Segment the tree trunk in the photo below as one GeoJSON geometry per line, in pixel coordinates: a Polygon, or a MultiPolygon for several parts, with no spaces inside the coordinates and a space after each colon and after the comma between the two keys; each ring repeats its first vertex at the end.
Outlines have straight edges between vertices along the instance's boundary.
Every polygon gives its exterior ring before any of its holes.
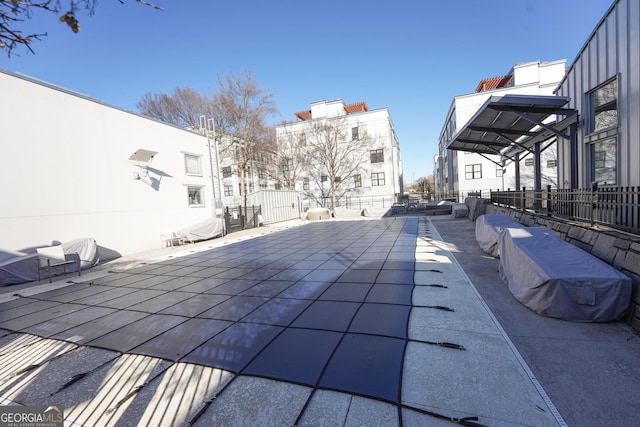
{"type": "Polygon", "coordinates": [[[246,208],[246,197],[247,199],[246,192],[245,184],[246,182],[246,171],[244,167],[243,167],[239,169],[240,181],[240,195],[241,205],[245,210],[246,208]]]}
{"type": "Polygon", "coordinates": [[[336,204],[335,187],[335,177],[332,177],[331,180],[331,210],[334,211],[335,209],[336,204]]]}

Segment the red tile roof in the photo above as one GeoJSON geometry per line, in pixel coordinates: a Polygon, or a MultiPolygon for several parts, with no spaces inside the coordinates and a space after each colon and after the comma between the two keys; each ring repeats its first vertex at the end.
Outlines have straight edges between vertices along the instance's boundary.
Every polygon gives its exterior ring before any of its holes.
{"type": "Polygon", "coordinates": [[[475,92],[481,92],[485,91],[499,88],[506,87],[511,80],[512,76],[510,75],[504,75],[506,76],[495,77],[481,80],[476,88],[475,92]]]}
{"type": "Polygon", "coordinates": [[[308,120],[312,118],[311,111],[312,110],[307,110],[305,111],[297,112],[295,113],[296,119],[296,121],[299,120],[303,121],[308,120]]]}
{"type": "Polygon", "coordinates": [[[360,102],[351,104],[343,106],[345,110],[348,114],[359,112],[363,112],[368,111],[368,105],[364,102],[360,102]]]}
{"type": "MultiPolygon", "coordinates": [[[[366,102],[359,102],[351,104],[344,105],[344,109],[347,114],[350,114],[360,112],[365,112],[369,110],[368,106],[366,102]]],[[[312,110],[306,110],[305,111],[295,112],[296,121],[304,121],[312,118],[312,110]]]]}

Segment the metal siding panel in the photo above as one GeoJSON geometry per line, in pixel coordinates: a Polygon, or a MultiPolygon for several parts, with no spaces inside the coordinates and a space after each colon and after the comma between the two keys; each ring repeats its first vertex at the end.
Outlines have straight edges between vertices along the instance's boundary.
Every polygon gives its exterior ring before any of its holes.
{"type": "Polygon", "coordinates": [[[620,186],[625,186],[629,181],[631,169],[629,154],[630,143],[629,136],[630,125],[628,117],[629,111],[629,87],[630,67],[628,46],[629,23],[628,2],[621,2],[616,9],[617,23],[615,38],[616,38],[616,70],[618,78],[618,98],[617,102],[618,106],[619,131],[618,136],[618,165],[619,169],[618,173],[620,186]]]}
{"type": "Polygon", "coordinates": [[[262,215],[264,223],[267,224],[300,218],[299,209],[300,200],[298,192],[283,190],[264,190],[248,195],[248,205],[262,205],[262,215]],[[292,208],[292,203],[295,206],[292,208]]]}
{"type": "Polygon", "coordinates": [[[588,185],[586,182],[585,172],[584,145],[584,136],[587,112],[584,103],[589,67],[584,65],[588,63],[589,51],[585,48],[576,63],[574,77],[574,88],[573,92],[575,107],[579,112],[582,125],[579,127],[578,134],[577,167],[577,172],[580,182],[577,184],[581,187],[588,185]]]}
{"type": "MultiPolygon", "coordinates": [[[[564,181],[569,179],[570,167],[570,163],[569,142],[561,140],[557,144],[557,150],[558,184],[558,188],[565,188],[564,181]]],[[[574,74],[572,73],[566,77],[556,91],[556,95],[570,98],[569,102],[567,106],[569,108],[573,107],[574,102],[571,90],[573,86],[571,78],[574,74]]]]}
{"type": "Polygon", "coordinates": [[[624,13],[620,13],[619,9],[615,9],[608,18],[607,37],[607,52],[606,75],[605,80],[606,80],[614,76],[618,72],[619,42],[619,31],[621,23],[624,25],[624,13]]]}
{"type": "Polygon", "coordinates": [[[627,26],[626,34],[621,33],[620,38],[624,37],[627,44],[625,50],[620,53],[627,58],[627,62],[621,70],[627,76],[624,82],[626,113],[624,117],[626,137],[624,143],[627,149],[626,155],[628,168],[626,175],[629,179],[623,184],[630,186],[640,186],[640,140],[640,70],[638,66],[640,62],[640,3],[635,0],[629,0],[625,3],[627,16],[624,21],[627,26]]]}
{"type": "MultiPolygon", "coordinates": [[[[578,174],[582,186],[587,187],[589,183],[588,147],[584,143],[584,137],[588,124],[588,105],[586,101],[587,93],[597,86],[615,75],[619,77],[619,93],[620,141],[619,146],[620,186],[640,186],[640,96],[640,70],[637,65],[640,61],[640,3],[636,0],[621,0],[612,9],[575,60],[573,66],[558,91],[558,95],[571,97],[568,107],[578,109],[582,125],[579,130],[578,153],[578,174]]],[[[563,158],[563,177],[569,173],[569,159],[563,158]]],[[[568,151],[562,150],[562,156],[568,156],[568,151]]]]}

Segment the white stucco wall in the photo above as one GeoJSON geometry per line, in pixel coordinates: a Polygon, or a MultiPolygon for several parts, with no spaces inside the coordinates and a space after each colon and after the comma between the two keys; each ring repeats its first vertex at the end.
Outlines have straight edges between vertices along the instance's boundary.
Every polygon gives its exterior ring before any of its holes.
{"type": "Polygon", "coordinates": [[[123,255],[160,247],[160,235],[186,227],[212,216],[212,187],[207,141],[205,137],[100,103],[80,95],[17,75],[0,71],[0,115],[3,121],[0,149],[0,204],[0,260],[32,252],[35,247],[87,237],[95,238],[99,245],[123,255]],[[134,178],[134,172],[141,171],[129,157],[139,148],[158,152],[151,162],[150,179],[155,180],[153,186],[134,178]],[[184,152],[201,156],[202,176],[186,176],[184,152]],[[187,185],[204,186],[204,207],[188,207],[187,185]]]}

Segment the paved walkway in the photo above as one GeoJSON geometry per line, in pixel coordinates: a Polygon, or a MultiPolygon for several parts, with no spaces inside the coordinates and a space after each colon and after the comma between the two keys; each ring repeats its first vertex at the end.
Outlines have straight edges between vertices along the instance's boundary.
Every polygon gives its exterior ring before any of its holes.
{"type": "Polygon", "coordinates": [[[131,258],[53,285],[20,289],[21,298],[5,292],[0,300],[0,357],[0,397],[3,404],[56,405],[64,408],[67,424],[81,426],[124,425],[328,425],[450,425],[452,421],[472,425],[561,425],[565,422],[455,258],[457,248],[444,242],[430,218],[401,217],[378,220],[314,222],[273,233],[262,229],[218,241],[131,258]]]}
{"type": "Polygon", "coordinates": [[[442,217],[432,217],[432,224],[443,237],[480,294],[502,326],[555,405],[567,424],[571,426],[615,426],[624,427],[640,424],[640,371],[638,363],[640,352],[640,336],[625,323],[586,323],[572,322],[540,316],[516,301],[497,274],[499,260],[487,256],[479,247],[474,238],[475,223],[468,221],[457,221],[442,217]]]}

